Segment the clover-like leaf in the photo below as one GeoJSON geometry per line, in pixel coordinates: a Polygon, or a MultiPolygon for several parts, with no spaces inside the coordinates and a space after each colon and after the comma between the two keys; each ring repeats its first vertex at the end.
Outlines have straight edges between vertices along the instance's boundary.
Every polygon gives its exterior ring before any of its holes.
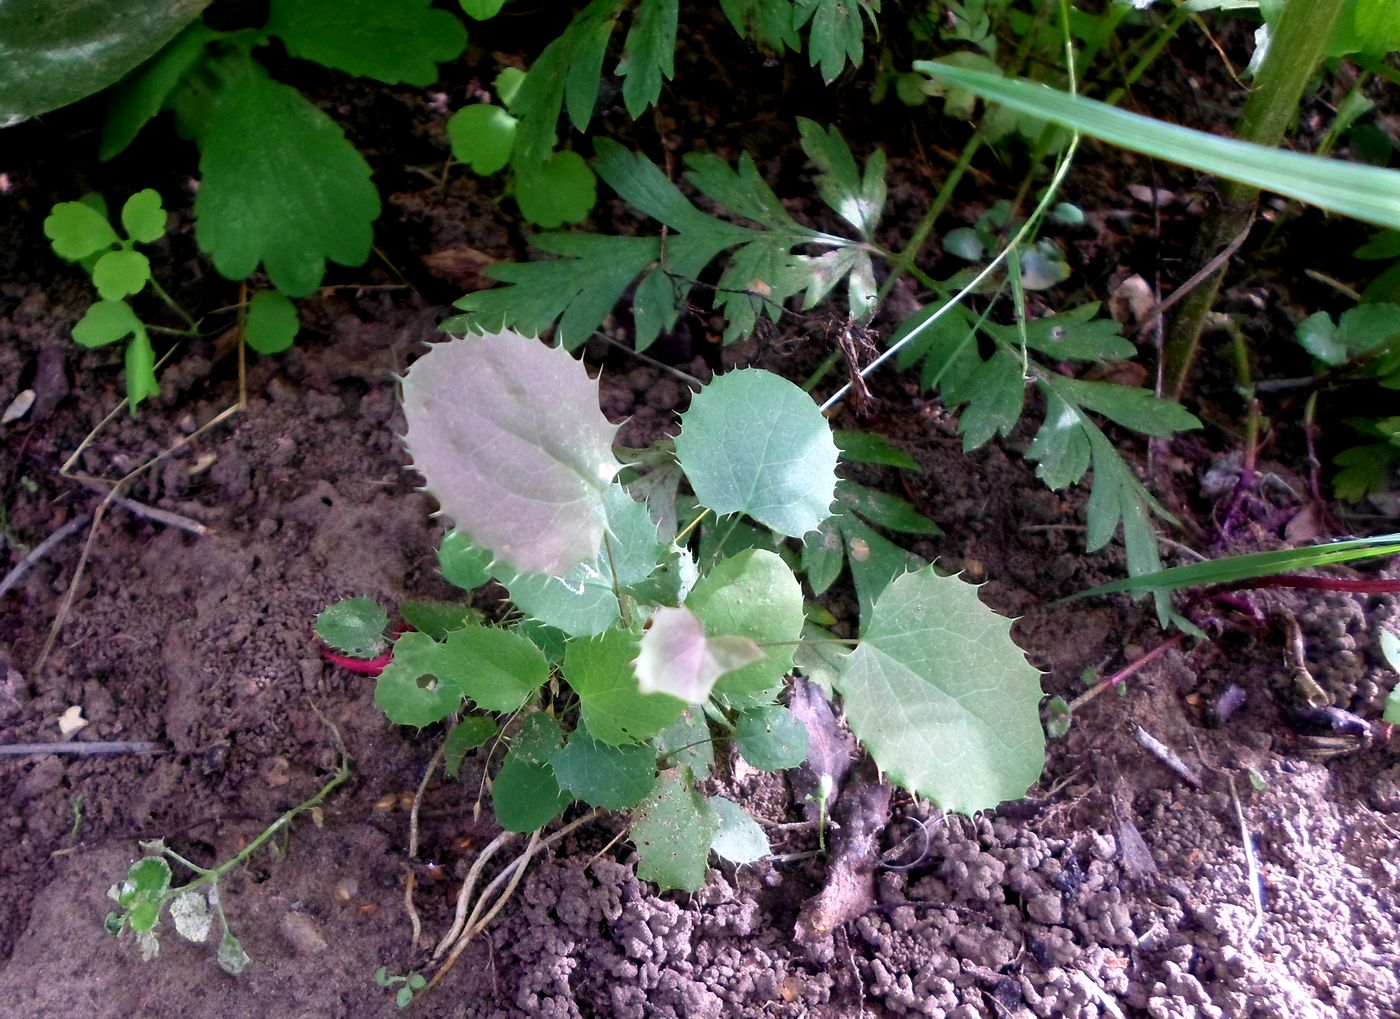
{"type": "Polygon", "coordinates": [[[106,216],[85,202],[73,201],[56,204],[44,222],[43,229],[54,250],[60,257],[74,261],[84,258],[119,243],[119,238],[106,216]]]}
{"type": "Polygon", "coordinates": [[[73,328],[73,338],[79,345],[90,348],[108,344],[145,329],[134,312],[123,300],[101,300],[90,306],[84,316],[73,328]]]}
{"type": "Polygon", "coordinates": [[[584,159],[576,152],[565,150],[554,153],[539,166],[519,169],[514,184],[516,202],[522,216],[529,222],[548,229],[556,228],[566,223],[575,223],[585,219],[596,203],[596,177],[584,159]]]}
{"type": "Polygon", "coordinates": [[[131,866],[121,882],[109,889],[109,896],[126,909],[128,921],[135,932],[144,933],[152,931],[159,919],[160,909],[171,882],[172,873],[169,865],[163,858],[156,856],[146,856],[131,866]]]}
{"type": "Polygon", "coordinates": [[[121,211],[121,219],[124,230],[131,241],[139,243],[152,243],[164,235],[167,217],[159,193],[149,188],[137,192],[127,199],[121,211]]]}
{"type": "Polygon", "coordinates": [[[120,300],[141,291],[151,279],[150,263],[146,256],[138,252],[122,249],[107,252],[99,257],[92,269],[92,279],[98,294],[105,300],[120,300]]]}
{"type": "Polygon", "coordinates": [[[508,164],[515,145],[517,120],[502,108],[491,104],[475,104],[460,109],[448,120],[445,128],[454,158],[469,167],[476,175],[487,176],[499,172],[508,164]]]}
{"type": "Polygon", "coordinates": [[[378,194],[370,179],[370,168],[335,123],[293,88],[274,81],[248,59],[230,72],[200,129],[201,185],[196,198],[196,240],[223,276],[235,280],[245,279],[262,263],[275,287],[291,297],[305,296],[321,284],[327,259],[346,265],[362,265],[371,250],[373,222],[380,210],[378,194]]]}
{"type": "Polygon", "coordinates": [[[290,347],[300,328],[300,322],[296,307],[287,296],[275,290],[260,290],[249,299],[244,326],[244,338],[250,348],[262,354],[281,353],[290,347]]]}
{"type": "Polygon", "coordinates": [[[684,709],[683,701],[665,694],[646,694],[641,691],[633,664],[640,652],[637,635],[618,626],[597,637],[570,641],[565,650],[563,673],[570,687],[579,698],[581,717],[594,738],[615,745],[646,740],[661,732],[674,722],[684,709]]]}
{"type": "Polygon", "coordinates": [[[682,432],[675,438],[676,455],[701,504],[720,515],[741,512],[780,534],[799,537],[818,526],[828,516],[835,492],[837,451],[828,422],[807,393],[783,378],[757,369],[743,369],[723,374],[694,397],[682,420],[682,432]]]}
{"type": "Polygon", "coordinates": [[[514,570],[560,576],[599,555],[608,518],[604,494],[621,466],[610,447],[616,430],[599,409],[597,383],[564,351],[509,332],[457,339],[435,345],[411,367],[403,382],[404,411],[409,425],[405,442],[428,488],[461,531],[514,570]]]}
{"type": "Polygon", "coordinates": [[[654,612],[641,639],[636,671],[639,687],[643,693],[666,693],[692,704],[702,704],[707,700],[715,683],[722,675],[763,659],[765,655],[752,640],[746,637],[726,635],[707,637],[702,621],[688,608],[661,607],[654,612]]]}
{"type": "Polygon", "coordinates": [[[1044,735],[1039,718],[1040,676],[1010,638],[1010,622],[980,603],[974,587],[954,578],[938,576],[931,566],[895,579],[876,602],[872,620],[856,650],[846,659],[837,684],[851,728],[892,781],[949,809],[969,813],[1021,795],[1038,778],[1044,762],[1044,735]]]}
{"type": "Polygon", "coordinates": [[[635,813],[630,833],[639,855],[637,877],[656,883],[662,890],[675,889],[695,891],[704,885],[711,842],[720,825],[720,818],[708,800],[699,794],[677,769],[660,774],[651,794],[635,813]]]}
{"type": "Polygon", "coordinates": [[[464,49],[467,35],[460,21],[449,13],[429,7],[431,0],[397,0],[391,4],[378,0],[271,0],[270,15],[264,30],[282,40],[289,54],[352,74],[370,77],[390,85],[404,83],[426,88],[438,79],[437,63],[455,59],[464,49]]]}

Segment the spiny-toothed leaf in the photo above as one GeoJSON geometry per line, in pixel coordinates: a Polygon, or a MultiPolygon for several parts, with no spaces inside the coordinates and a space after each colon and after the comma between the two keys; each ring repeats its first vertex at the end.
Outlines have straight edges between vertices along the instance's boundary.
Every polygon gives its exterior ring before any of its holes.
{"type": "Polygon", "coordinates": [[[437,63],[454,60],[466,45],[466,32],[458,19],[445,11],[431,9],[429,0],[397,0],[391,4],[378,0],[271,0],[269,18],[263,30],[280,38],[291,55],[356,75],[370,77],[389,85],[404,83],[424,88],[438,79],[437,63]]]}
{"type": "Polygon", "coordinates": [[[709,775],[714,761],[714,745],[702,709],[686,707],[672,723],[656,736],[652,742],[658,752],[658,758],[685,771],[694,782],[704,781],[709,775]]]}
{"type": "Polygon", "coordinates": [[[74,262],[117,244],[120,240],[107,217],[85,202],[74,201],[56,204],[44,222],[43,229],[54,250],[61,257],[74,262]]]}
{"type": "Polygon", "coordinates": [[[568,349],[575,349],[588,340],[614,308],[629,285],[660,255],[660,242],[655,238],[573,234],[545,234],[532,237],[533,246],[562,258],[522,263],[497,263],[488,269],[486,274],[509,285],[471,293],[458,300],[454,306],[469,314],[442,323],[445,330],[453,332],[469,324],[494,331],[506,326],[526,334],[541,334],[559,319],[557,338],[568,349]]]}
{"type": "Polygon", "coordinates": [[[549,761],[562,745],[563,735],[556,721],[542,712],[535,712],[526,719],[519,734],[515,738],[492,784],[493,807],[498,823],[507,831],[526,833],[541,828],[565,809],[572,798],[559,788],[549,761]]]}
{"type": "Polygon", "coordinates": [[[982,605],[973,586],[926,568],[896,579],[879,598],[862,641],[844,664],[838,684],[851,728],[890,780],[951,810],[970,813],[1022,795],[1040,774],[1044,761],[1044,738],[1038,707],[1041,694],[1039,675],[1010,637],[1010,621],[982,605]]]}
{"type": "Polygon", "coordinates": [[[147,0],[68,0],[60,5],[47,0],[9,0],[0,6],[0,129],[74,102],[108,87],[162,48],[207,5],[207,0],[175,0],[166,3],[147,0]]]}
{"type": "Polygon", "coordinates": [[[1200,421],[1177,403],[1157,397],[1148,390],[1099,381],[1087,381],[1056,377],[1044,383],[1064,399],[1105,416],[1125,427],[1152,437],[1167,437],[1177,432],[1199,428],[1200,421]]]}
{"type": "Polygon", "coordinates": [[[635,666],[639,689],[644,693],[665,693],[695,705],[704,704],[720,675],[759,661],[766,657],[753,641],[744,637],[725,635],[707,637],[703,623],[690,609],[663,607],[654,611],[642,636],[635,666]]]}
{"type": "Polygon", "coordinates": [[[532,642],[510,630],[478,625],[470,625],[450,633],[443,647],[444,666],[440,676],[449,675],[454,686],[484,710],[507,714],[521,708],[548,679],[549,667],[544,655],[532,642]]]}
{"type": "Polygon", "coordinates": [[[616,72],[623,77],[623,99],[630,117],[635,121],[658,99],[663,81],[673,78],[679,0],[640,0],[625,42],[624,53],[616,72]]]}
{"type": "Polygon", "coordinates": [[[274,81],[249,59],[231,69],[200,131],[202,181],[196,197],[196,240],[224,277],[241,281],[262,263],[275,287],[293,297],[306,296],[322,282],[326,259],[345,265],[362,265],[371,250],[373,221],[380,213],[379,195],[370,180],[370,168],[335,123],[293,88],[274,81]]]}
{"type": "Polygon", "coordinates": [[[457,778],[466,755],[472,750],[484,745],[499,732],[497,724],[493,719],[481,716],[467,716],[454,725],[444,741],[443,752],[443,761],[445,773],[452,778],[457,778]]]}
{"type": "Polygon", "coordinates": [[[464,590],[471,591],[486,584],[491,578],[490,568],[492,559],[490,551],[476,547],[466,535],[454,530],[445,534],[437,553],[440,570],[447,581],[464,590]]]}
{"type": "Polygon", "coordinates": [[[504,169],[509,162],[516,140],[517,120],[502,108],[491,104],[476,104],[459,109],[448,121],[445,128],[454,158],[468,166],[478,175],[488,176],[504,169]]]}
{"type": "Polygon", "coordinates": [[[597,382],[566,352],[510,332],[457,339],[435,345],[411,367],[401,386],[408,429],[405,441],[415,464],[447,515],[478,545],[493,551],[498,560],[519,571],[560,576],[599,555],[608,515],[604,494],[621,466],[610,449],[616,429],[599,410],[597,382]]]}
{"type": "Polygon", "coordinates": [[[736,746],[742,756],[757,769],[768,771],[778,771],[796,767],[807,759],[809,735],[805,726],[785,707],[774,705],[763,705],[742,712],[737,720],[735,734],[736,746]]]}
{"type": "Polygon", "coordinates": [[[595,738],[614,745],[644,741],[663,731],[679,717],[685,708],[684,702],[666,694],[645,694],[640,691],[633,663],[639,654],[638,635],[627,630],[614,628],[594,638],[569,641],[564,654],[563,675],[579,699],[581,718],[595,738]]]}
{"type": "Polygon", "coordinates": [[[871,529],[851,513],[840,513],[834,519],[839,530],[845,556],[849,564],[857,597],[862,630],[868,625],[875,601],[894,579],[907,572],[926,566],[925,560],[905,550],[871,529]]]}
{"type": "Polygon", "coordinates": [[[1018,344],[1024,339],[1026,345],[1057,360],[1110,360],[1130,358],[1136,354],[1136,347],[1120,335],[1120,324],[1109,318],[1095,318],[1101,306],[1095,301],[1064,312],[1025,322],[1024,334],[1018,326],[986,323],[981,327],[984,332],[1011,344],[1018,344]]]}
{"type": "Polygon", "coordinates": [[[105,300],[120,300],[141,291],[151,279],[150,265],[146,256],[138,252],[127,250],[108,251],[99,257],[92,270],[93,283],[99,295],[105,300]]]}
{"type": "Polygon", "coordinates": [[[582,723],[570,735],[566,746],[552,757],[551,761],[556,779],[562,789],[574,798],[591,806],[611,810],[627,810],[637,805],[651,792],[656,780],[656,753],[648,744],[613,745],[594,739],[582,723]]]}
{"type": "Polygon", "coordinates": [[[699,794],[676,770],[661,773],[652,793],[636,811],[630,833],[639,855],[638,878],[656,883],[662,890],[677,889],[694,892],[704,885],[711,842],[720,824],[719,818],[707,799],[699,794]]]}
{"type": "Polygon", "coordinates": [[[446,603],[415,600],[407,600],[400,605],[399,611],[405,623],[414,629],[424,633],[436,640],[445,640],[449,634],[470,624],[481,623],[481,615],[466,602],[446,603]]]}
{"type": "Polygon", "coordinates": [[[886,198],[884,153],[878,149],[870,156],[863,179],[848,147],[835,126],[824,129],[814,121],[798,117],[799,132],[803,149],[818,168],[818,191],[823,201],[855,229],[863,239],[870,239],[879,220],[886,198]]]}
{"type": "Polygon", "coordinates": [[[719,820],[719,826],[712,839],[710,848],[717,856],[741,866],[754,863],[768,856],[771,851],[769,840],[757,821],[735,802],[724,797],[714,796],[709,798],[709,802],[719,820]]]}
{"type": "Polygon", "coordinates": [[[121,214],[122,227],[130,240],[139,243],[152,243],[164,235],[167,215],[158,192],[148,188],[135,193],[124,203],[121,214]]]}
{"type": "Polygon", "coordinates": [[[741,512],[780,534],[799,537],[820,524],[828,516],[834,495],[838,454],[828,422],[807,393],[783,378],[753,368],[726,372],[695,396],[682,418],[682,432],[675,438],[676,455],[701,504],[720,515],[741,512]]]}
{"type": "Polygon", "coordinates": [[[200,22],[189,26],[156,55],[117,84],[111,91],[111,100],[99,147],[99,159],[106,162],[124,150],[149,120],[159,113],[180,80],[203,54],[207,45],[221,34],[200,22]]]}
{"type": "Polygon", "coordinates": [[[744,636],[764,646],[766,658],[722,676],[715,687],[715,695],[733,706],[742,708],[771,700],[792,663],[793,645],[800,637],[804,617],[801,588],[787,565],[773,552],[750,549],[720,562],[697,581],[685,604],[703,623],[707,633],[744,636]]]}
{"type": "Polygon", "coordinates": [[[863,56],[863,38],[864,26],[861,13],[863,7],[869,7],[878,12],[880,0],[797,0],[795,26],[799,28],[810,18],[811,22],[808,38],[808,52],[812,66],[820,66],[823,79],[830,84],[841,72],[848,60],[852,66],[858,66],[863,56]]]}
{"type": "Polygon", "coordinates": [[[518,168],[514,183],[514,195],[522,216],[530,223],[549,229],[568,223],[576,223],[586,218],[596,202],[596,182],[593,172],[579,154],[570,150],[556,152],[538,166],[518,168]]]}
{"type": "Polygon", "coordinates": [[[495,577],[509,590],[512,600],[522,612],[571,636],[589,636],[603,632],[621,617],[617,591],[628,589],[651,576],[664,552],[657,536],[657,527],[644,505],[636,501],[619,485],[613,484],[603,494],[607,523],[606,547],[592,561],[579,564],[562,577],[498,570],[495,577]]]}
{"type": "Polygon", "coordinates": [[[953,392],[945,383],[944,390],[945,398],[951,403],[967,403],[967,407],[959,416],[958,427],[963,436],[964,452],[976,449],[998,434],[1009,435],[1020,416],[1024,402],[1025,380],[1020,361],[1004,350],[998,349],[953,392]]]}
{"type": "Polygon", "coordinates": [[[329,646],[352,657],[373,658],[388,645],[384,634],[388,624],[388,615],[384,608],[368,598],[355,597],[342,600],[324,609],[317,617],[315,624],[316,635],[329,646]]]}
{"type": "Polygon", "coordinates": [[[461,706],[465,694],[461,687],[462,673],[451,669],[444,645],[421,633],[408,632],[399,636],[394,644],[392,659],[376,679],[375,703],[393,723],[421,728],[441,720],[461,706]]]}
{"type": "Polygon", "coordinates": [[[244,339],[251,348],[259,353],[268,355],[282,352],[290,348],[300,328],[300,321],[296,307],[287,296],[275,290],[259,290],[249,301],[244,326],[244,339]]]}

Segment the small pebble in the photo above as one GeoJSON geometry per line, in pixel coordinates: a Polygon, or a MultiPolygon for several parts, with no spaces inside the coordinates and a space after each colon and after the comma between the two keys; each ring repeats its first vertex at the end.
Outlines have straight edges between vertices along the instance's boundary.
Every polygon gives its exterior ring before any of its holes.
{"type": "Polygon", "coordinates": [[[328,948],[328,943],[317,922],[307,914],[290,910],[282,919],[279,925],[279,931],[297,956],[307,957],[323,954],[328,948]]]}

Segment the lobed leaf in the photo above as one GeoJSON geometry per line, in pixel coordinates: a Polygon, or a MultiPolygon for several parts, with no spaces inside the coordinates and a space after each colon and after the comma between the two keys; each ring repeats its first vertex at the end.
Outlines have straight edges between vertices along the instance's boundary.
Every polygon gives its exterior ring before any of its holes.
{"type": "Polygon", "coordinates": [[[438,79],[437,64],[458,58],[466,44],[466,32],[457,17],[430,7],[431,0],[396,0],[390,4],[380,0],[272,0],[264,31],[280,38],[291,55],[355,75],[370,77],[389,85],[404,83],[426,88],[438,79]]]}
{"type": "Polygon", "coordinates": [[[128,75],[112,89],[108,113],[104,123],[99,148],[99,160],[106,161],[123,152],[144,126],[161,111],[179,82],[204,54],[206,46],[223,34],[209,28],[201,21],[189,26],[155,55],[128,75]]]}
{"type": "Polygon", "coordinates": [[[663,80],[671,80],[674,74],[674,60],[679,4],[678,0],[639,0],[624,46],[624,53],[616,71],[623,79],[623,100],[631,119],[636,120],[659,98],[663,80]]]}
{"type": "Polygon", "coordinates": [[[54,250],[60,257],[73,261],[85,258],[119,243],[119,238],[105,215],[83,201],[57,203],[44,222],[43,229],[54,250]]]}

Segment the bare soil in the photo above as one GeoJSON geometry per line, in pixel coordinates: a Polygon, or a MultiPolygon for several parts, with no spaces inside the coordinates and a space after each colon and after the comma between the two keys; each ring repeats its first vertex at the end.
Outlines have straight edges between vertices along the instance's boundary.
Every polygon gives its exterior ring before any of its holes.
{"type": "MultiPolygon", "coordinates": [[[[163,396],[96,433],[77,466],[111,479],[170,449],[126,494],[204,525],[200,536],[114,506],[96,532],[72,609],[42,670],[35,663],[83,553],[86,529],[53,546],[5,596],[0,620],[0,745],[59,740],[58,718],[76,704],[89,724],[73,740],[154,740],[157,752],[118,756],[34,755],[0,758],[0,1012],[17,1017],[360,1017],[396,1012],[371,975],[420,967],[404,905],[408,796],[417,786],[440,734],[391,727],[373,705],[373,681],[324,662],[311,630],[316,613],[337,598],[453,597],[436,572],[434,507],[403,468],[393,377],[422,349],[463,284],[432,276],[420,256],[469,248],[500,258],[522,252],[519,225],[491,201],[493,184],[454,170],[442,188],[442,118],[496,73],[492,56],[477,47],[437,96],[328,84],[322,97],[373,162],[386,200],[379,241],[394,263],[333,272],[329,288],[301,305],[305,332],[288,355],[249,361],[244,409],[207,433],[179,443],[238,399],[237,355],[213,340],[187,344],[163,375],[163,396]],[[223,884],[223,906],[254,964],[237,980],[218,970],[211,949],[167,936],[152,963],[102,931],[107,889],[157,836],[201,864],[225,858],[324,782],[336,766],[335,744],[317,709],[339,726],[354,763],[349,782],[223,884]]],[[[825,938],[798,938],[799,912],[827,877],[811,828],[773,828],[776,859],[740,869],[716,865],[701,893],[660,895],[636,877],[619,818],[588,824],[533,863],[509,906],[439,987],[412,1007],[418,1016],[817,1017],[1268,1017],[1378,1019],[1400,1015],[1400,767],[1387,747],[1297,731],[1282,626],[1249,626],[1222,610],[1213,641],[1179,646],[1080,710],[1026,799],[975,818],[945,815],[897,791],[878,817],[857,802],[875,779],[857,767],[835,814],[870,822],[878,852],[874,904],[825,938]],[[1173,749],[1200,779],[1194,784],[1162,765],[1133,735],[1139,726],[1173,749]],[[1214,709],[1229,686],[1241,688],[1245,704],[1222,724],[1214,709]],[[1246,840],[1256,856],[1261,894],[1252,894],[1246,840]]],[[[1055,599],[1121,573],[1121,552],[1083,554],[1082,495],[1047,492],[1021,457],[1029,434],[964,455],[950,414],[904,379],[879,375],[871,417],[837,422],[885,432],[916,458],[919,472],[872,472],[866,479],[908,496],[946,532],[913,548],[976,581],[1044,675],[1044,692],[1074,698],[1086,667],[1109,674],[1167,641],[1145,606],[1118,599],[1055,604],[1055,599]]],[[[101,499],[57,470],[118,398],[119,354],[78,350],[68,333],[89,299],[87,280],[49,255],[39,227],[48,206],[99,183],[111,196],[154,184],[188,217],[190,152],[169,139],[168,160],[92,163],[91,108],[7,131],[0,268],[0,407],[31,387],[37,400],[27,417],[0,427],[5,569],[101,499]]],[[[1190,188],[1177,171],[1091,153],[1096,170],[1071,187],[1092,218],[1072,257],[1090,295],[1104,297],[1110,276],[1144,270],[1192,223],[1186,198],[1161,217],[1122,198],[1128,184],[1190,188]]],[[[1336,706],[1375,720],[1392,679],[1377,648],[1380,630],[1400,627],[1400,606],[1390,597],[1272,595],[1256,606],[1299,619],[1312,672],[1336,706]]],[[[430,781],[424,802],[416,897],[428,944],[444,932],[473,854],[497,833],[474,761],[457,781],[430,781]]],[[[757,146],[765,172],[792,186],[803,172],[789,141],[812,82],[791,69],[758,68],[752,93],[782,102],[718,115],[693,102],[659,123],[667,148],[757,146]]],[[[604,406],[639,440],[662,431],[688,394],[663,372],[599,347],[604,406]]],[[[1211,503],[1200,480],[1239,440],[1225,425],[1155,454],[1160,484],[1199,548],[1208,546],[1211,503]]],[[[759,363],[799,379],[827,352],[821,333],[718,351],[699,317],[661,354],[700,375],[730,363],[759,363]]],[[[1235,550],[1275,546],[1304,508],[1301,459],[1282,453],[1263,472],[1292,486],[1262,484],[1233,536],[1235,550]]],[[[207,313],[235,292],[197,262],[185,218],[157,268],[181,300],[207,313]]],[[[892,134],[894,242],[930,200],[929,168],[912,139],[892,134]]],[[[803,819],[803,802],[784,779],[726,768],[720,782],[774,826],[803,819]]],[[[690,56],[688,87],[729,88],[714,62],[690,56]]],[[[880,131],[846,91],[841,107],[854,140],[880,131]]],[[[851,626],[853,597],[836,590],[827,605],[851,626]]],[[[596,225],[614,229],[626,214],[602,205],[596,225]]],[[[975,219],[980,198],[969,191],[958,214],[975,219]]],[[[1249,327],[1284,329],[1283,309],[1249,327]]],[[[1227,299],[1244,308],[1259,292],[1240,289],[1227,299]]]]}

